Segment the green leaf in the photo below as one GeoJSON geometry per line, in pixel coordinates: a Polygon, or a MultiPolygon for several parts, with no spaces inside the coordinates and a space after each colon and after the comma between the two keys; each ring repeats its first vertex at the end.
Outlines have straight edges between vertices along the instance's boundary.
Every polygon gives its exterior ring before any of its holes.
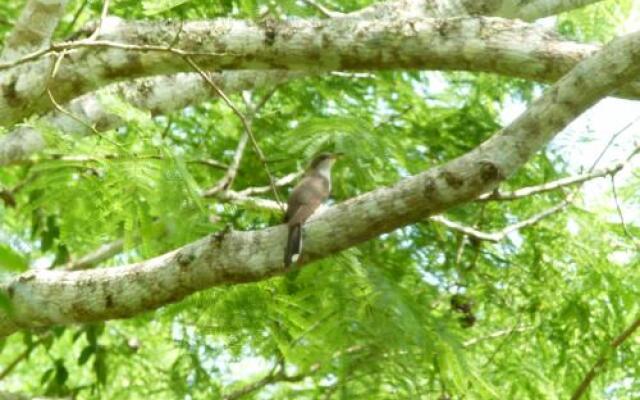
{"type": "Polygon", "coordinates": [[[177,7],[190,1],[191,0],[144,0],[143,3],[144,13],[147,15],[152,15],[167,11],[173,8],[177,7]]]}
{"type": "Polygon", "coordinates": [[[91,345],[87,345],[82,351],[78,359],[78,365],[84,365],[95,351],[95,347],[91,345]]]}
{"type": "Polygon", "coordinates": [[[60,386],[64,385],[67,380],[69,375],[68,371],[64,365],[64,360],[60,359],[58,359],[55,364],[55,382],[60,386]]]}
{"type": "MultiPolygon", "coordinates": [[[[28,263],[26,258],[22,255],[6,244],[0,244],[0,269],[8,271],[17,272],[21,272],[26,271],[28,267],[28,263]]],[[[0,297],[0,307],[2,303],[1,296],[0,297]]]]}
{"type": "Polygon", "coordinates": [[[105,358],[104,352],[98,351],[94,354],[96,354],[93,366],[94,372],[98,381],[102,385],[106,385],[107,379],[107,373],[108,369],[105,358]]]}

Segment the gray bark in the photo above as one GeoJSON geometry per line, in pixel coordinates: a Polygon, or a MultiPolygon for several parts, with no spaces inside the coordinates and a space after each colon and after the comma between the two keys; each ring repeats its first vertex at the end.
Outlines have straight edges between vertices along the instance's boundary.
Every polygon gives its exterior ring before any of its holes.
{"type": "MultiPolygon", "coordinates": [[[[257,24],[234,20],[190,22],[181,27],[177,24],[132,22],[119,22],[116,31],[127,43],[166,46],[176,41],[175,47],[186,51],[211,55],[194,57],[203,69],[274,69],[313,72],[337,70],[379,70],[396,68],[483,71],[545,82],[554,82],[579,61],[593,54],[600,47],[562,40],[545,29],[518,21],[480,17],[476,18],[428,19],[422,18],[367,20],[345,18],[325,20],[299,20],[257,24]]],[[[190,70],[181,57],[166,51],[138,51],[99,46],[76,49],[61,62],[56,76],[48,79],[53,56],[11,68],[0,77],[0,124],[11,125],[29,115],[46,112],[52,108],[50,100],[42,94],[48,84],[58,102],[63,102],[116,81],[190,70]]],[[[640,93],[640,84],[632,81],[623,87],[625,94],[633,96],[640,93]]],[[[104,39],[109,39],[109,29],[105,29],[104,39]]]]}
{"type": "Polygon", "coordinates": [[[29,0],[25,6],[18,20],[4,42],[4,46],[0,57],[0,61],[4,61],[11,60],[40,49],[48,47],[54,31],[58,23],[64,12],[67,0],[29,0]]]}
{"type": "MultiPolygon", "coordinates": [[[[378,189],[338,204],[312,219],[305,226],[306,246],[302,264],[323,258],[405,225],[410,224],[475,198],[511,175],[556,134],[586,109],[621,85],[640,74],[640,33],[634,33],[612,42],[596,55],[584,61],[550,88],[524,113],[510,125],[470,152],[445,164],[399,182],[392,186],[378,189]]],[[[2,290],[11,298],[14,313],[0,313],[0,335],[8,335],[20,329],[128,317],[178,300],[196,291],[214,286],[261,280],[283,272],[282,256],[286,235],[286,226],[280,225],[257,231],[216,233],[176,250],[147,261],[115,268],[75,272],[53,271],[28,272],[4,284],[2,290]]]]}
{"type": "MultiPolygon", "coordinates": [[[[457,0],[398,0],[376,3],[359,11],[344,16],[367,18],[418,17],[450,17],[471,14],[477,14],[503,16],[529,20],[556,14],[557,12],[579,7],[596,2],[595,0],[546,0],[532,1],[520,8],[520,1],[508,0],[463,1],[457,0]]],[[[115,91],[142,110],[149,110],[154,113],[167,113],[207,99],[212,94],[209,86],[203,83],[197,73],[141,79],[137,81],[118,84],[115,91]]],[[[72,101],[67,107],[75,115],[88,124],[82,124],[66,115],[54,111],[45,117],[43,123],[58,131],[83,135],[92,133],[87,125],[92,126],[100,132],[119,127],[123,122],[120,118],[105,111],[99,105],[100,93],[88,93],[72,101]]],[[[22,126],[0,138],[0,166],[24,161],[33,154],[43,149],[46,144],[41,134],[34,127],[22,126]]],[[[274,72],[268,71],[236,72],[229,71],[214,79],[227,93],[237,90],[258,88],[265,82],[272,82],[273,74],[277,74],[276,81],[282,81],[301,75],[284,71],[274,72]]],[[[112,37],[119,38],[123,36],[116,32],[112,32],[112,37]]],[[[102,91],[111,92],[114,88],[108,87],[102,91]]]]}
{"type": "MultiPolygon", "coordinates": [[[[42,118],[38,125],[46,125],[57,131],[80,136],[92,134],[88,126],[93,126],[97,131],[101,132],[121,126],[125,121],[117,115],[109,112],[100,102],[100,97],[104,95],[117,95],[141,110],[149,111],[152,115],[165,114],[216,96],[210,86],[203,84],[201,76],[191,73],[180,73],[180,74],[139,79],[133,82],[125,82],[108,87],[97,93],[90,93],[71,101],[66,107],[76,117],[86,122],[86,124],[81,123],[76,119],[59,112],[53,112],[42,118]]],[[[37,126],[21,125],[0,138],[0,166],[24,162],[32,155],[46,147],[46,141],[37,126]]],[[[300,74],[283,71],[224,71],[220,73],[212,73],[211,77],[224,92],[235,92],[257,88],[276,83],[300,74]]]]}

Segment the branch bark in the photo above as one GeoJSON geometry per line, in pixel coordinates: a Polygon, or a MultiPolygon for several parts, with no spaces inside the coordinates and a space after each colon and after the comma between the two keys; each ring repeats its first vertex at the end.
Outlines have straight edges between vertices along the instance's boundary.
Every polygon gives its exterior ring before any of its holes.
{"type": "MultiPolygon", "coordinates": [[[[148,111],[153,115],[165,114],[218,96],[196,73],[180,73],[174,75],[143,78],[134,81],[112,85],[97,92],[90,93],[73,100],[68,104],[67,109],[75,116],[86,122],[81,124],[75,119],[58,112],[51,113],[41,119],[38,124],[49,126],[55,130],[79,136],[89,135],[93,133],[86,125],[93,126],[99,133],[121,126],[125,121],[102,105],[101,97],[114,95],[119,96],[141,110],[148,111]]],[[[46,148],[46,141],[36,126],[21,125],[0,138],[0,166],[24,163],[30,156],[46,148]]],[[[253,89],[280,82],[303,74],[284,71],[248,71],[227,71],[210,74],[212,80],[225,91],[234,92],[253,89]]]]}
{"type": "Polygon", "coordinates": [[[598,2],[603,0],[529,0],[525,1],[519,0],[396,0],[376,3],[361,10],[345,15],[372,19],[381,18],[414,17],[443,17],[472,15],[479,16],[493,16],[519,19],[529,21],[550,16],[598,2]]]}
{"type": "Polygon", "coordinates": [[[68,263],[65,267],[68,270],[82,270],[92,268],[96,265],[107,260],[120,253],[124,247],[124,239],[118,239],[111,242],[104,244],[94,251],[68,263]]]}
{"type": "Polygon", "coordinates": [[[49,46],[52,35],[58,23],[64,12],[67,0],[29,0],[25,6],[19,18],[4,43],[4,47],[0,56],[0,61],[6,61],[18,58],[32,52],[49,46]]]}
{"type": "Polygon", "coordinates": [[[604,367],[606,362],[609,357],[610,352],[614,351],[625,341],[634,334],[637,329],[640,328],[640,318],[639,317],[609,344],[608,348],[603,352],[584,377],[571,397],[571,400],[577,400],[581,398],[597,375],[604,367]]]}
{"type": "MultiPolygon", "coordinates": [[[[399,182],[392,186],[378,189],[341,203],[310,219],[305,227],[306,251],[300,262],[305,264],[328,256],[400,227],[417,221],[473,199],[490,190],[513,173],[578,115],[617,87],[640,73],[640,31],[613,41],[595,56],[586,60],[550,88],[510,125],[470,152],[445,164],[399,182]]],[[[214,286],[262,280],[284,272],[281,255],[286,235],[286,226],[281,225],[261,230],[240,232],[234,231],[215,233],[178,249],[149,260],[116,268],[82,271],[31,271],[2,284],[1,289],[11,299],[13,313],[0,313],[0,335],[6,336],[20,329],[129,317],[179,300],[196,291],[214,286]]]]}
{"type": "MultiPolygon", "coordinates": [[[[339,70],[379,70],[397,68],[483,71],[553,83],[580,60],[588,57],[598,50],[598,46],[562,40],[545,29],[518,21],[481,17],[443,19],[410,18],[367,20],[344,18],[321,20],[294,20],[258,24],[235,20],[219,20],[173,24],[150,22],[118,22],[112,30],[105,28],[101,41],[83,41],[57,45],[56,51],[70,51],[60,64],[55,77],[49,83],[47,78],[54,54],[6,70],[0,77],[0,124],[11,125],[32,114],[52,110],[51,102],[41,95],[47,82],[54,98],[61,103],[116,81],[189,70],[189,66],[170,47],[173,43],[180,53],[188,54],[204,69],[285,69],[312,72],[339,70]]],[[[640,94],[640,83],[631,81],[621,91],[622,95],[632,97],[640,94]]]]}
{"type": "MultiPolygon", "coordinates": [[[[90,93],[75,99],[66,108],[100,132],[115,128],[124,123],[118,116],[110,113],[100,106],[99,100],[103,93],[116,93],[142,110],[149,110],[154,114],[164,114],[207,99],[213,94],[210,87],[202,82],[198,74],[181,73],[174,75],[140,79],[136,81],[113,85],[97,93],[90,93]]],[[[524,7],[513,7],[513,0],[495,0],[475,1],[458,4],[456,0],[397,0],[386,2],[380,2],[350,14],[340,14],[354,18],[429,17],[447,17],[483,13],[487,15],[505,16],[524,19],[533,19],[555,14],[561,7],[564,12],[569,5],[579,7],[595,1],[591,0],[574,0],[569,2],[558,0],[546,0],[536,1],[524,7]],[[526,10],[532,7],[540,11],[534,15],[526,10]],[[503,15],[504,10],[510,10],[508,15],[503,15]]],[[[46,144],[41,134],[34,128],[27,126],[21,126],[0,138],[0,166],[21,162],[33,154],[43,149],[46,144]]],[[[212,74],[212,79],[227,93],[242,90],[254,89],[263,85],[267,82],[280,82],[306,74],[283,71],[226,71],[219,74],[212,74]]],[[[45,117],[44,124],[58,131],[86,135],[91,133],[87,126],[67,116],[54,112],[45,117]]],[[[112,33],[115,38],[121,34],[112,33]]]]}

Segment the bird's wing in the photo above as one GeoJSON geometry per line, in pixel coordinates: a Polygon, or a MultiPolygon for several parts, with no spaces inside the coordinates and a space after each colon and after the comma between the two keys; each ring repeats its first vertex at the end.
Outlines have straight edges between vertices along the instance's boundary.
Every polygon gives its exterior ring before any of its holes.
{"type": "Polygon", "coordinates": [[[292,226],[304,223],[315,211],[320,205],[322,201],[313,201],[298,207],[296,211],[287,222],[291,226],[292,226]]]}
{"type": "Polygon", "coordinates": [[[285,220],[290,226],[303,223],[306,219],[310,217],[313,213],[329,195],[329,184],[325,178],[317,176],[310,176],[304,178],[294,189],[289,198],[287,212],[285,216],[285,220]]]}

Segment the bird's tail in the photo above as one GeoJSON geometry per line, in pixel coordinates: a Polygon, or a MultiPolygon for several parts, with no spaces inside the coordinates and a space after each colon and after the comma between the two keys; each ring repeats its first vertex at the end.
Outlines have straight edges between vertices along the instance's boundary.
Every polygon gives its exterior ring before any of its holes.
{"type": "Polygon", "coordinates": [[[296,263],[301,254],[302,248],[302,233],[301,224],[297,224],[289,227],[289,231],[287,245],[284,260],[284,265],[288,268],[292,264],[296,263]]]}

